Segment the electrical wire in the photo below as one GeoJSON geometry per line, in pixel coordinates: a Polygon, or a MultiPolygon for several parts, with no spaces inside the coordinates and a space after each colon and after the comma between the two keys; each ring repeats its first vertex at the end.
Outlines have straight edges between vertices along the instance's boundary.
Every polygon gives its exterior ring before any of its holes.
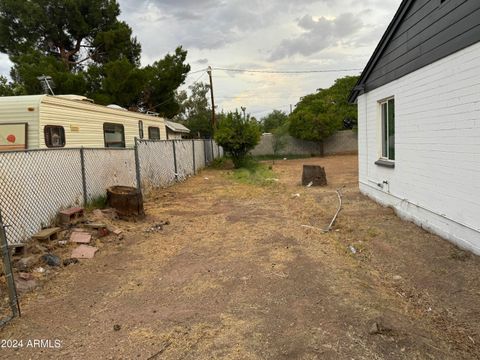
{"type": "Polygon", "coordinates": [[[214,67],[213,70],[225,71],[230,72],[254,73],[280,74],[299,74],[322,73],[346,72],[359,71],[364,70],[359,68],[355,69],[336,69],[314,70],[294,70],[290,71],[276,70],[267,70],[245,69],[224,68],[218,67],[214,67]]]}

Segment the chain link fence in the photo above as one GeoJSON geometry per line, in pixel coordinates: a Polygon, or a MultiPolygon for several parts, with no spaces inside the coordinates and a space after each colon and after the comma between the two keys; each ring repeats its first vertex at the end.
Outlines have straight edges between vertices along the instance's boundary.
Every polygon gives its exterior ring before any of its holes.
{"type": "Polygon", "coordinates": [[[58,211],[69,207],[85,205],[99,197],[105,196],[107,187],[118,185],[137,187],[138,178],[144,190],[160,187],[167,187],[178,181],[182,181],[207,165],[222,153],[221,148],[211,140],[172,140],[152,141],[138,140],[136,149],[47,149],[0,153],[0,208],[3,213],[4,223],[8,225],[6,229],[6,236],[10,244],[23,243],[38,231],[55,223],[58,211]]]}
{"type": "Polygon", "coordinates": [[[86,198],[84,199],[87,203],[97,198],[104,196],[107,188],[112,186],[119,185],[136,187],[136,178],[135,155],[133,149],[82,149],[84,162],[85,183],[86,187],[84,190],[86,193],[86,198]]]}

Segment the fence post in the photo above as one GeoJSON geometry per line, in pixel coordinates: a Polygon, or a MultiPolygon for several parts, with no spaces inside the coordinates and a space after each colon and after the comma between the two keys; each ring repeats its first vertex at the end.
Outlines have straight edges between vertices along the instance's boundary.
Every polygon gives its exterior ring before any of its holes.
{"type": "Polygon", "coordinates": [[[175,179],[177,182],[179,178],[178,175],[177,163],[176,154],[176,149],[175,140],[172,140],[173,148],[174,165],[175,179]]]}
{"type": "Polygon", "coordinates": [[[196,140],[192,139],[192,144],[193,160],[193,173],[195,176],[196,172],[195,151],[195,141],[196,140]]]}
{"type": "Polygon", "coordinates": [[[141,182],[140,162],[139,158],[138,143],[138,139],[139,138],[135,137],[135,144],[134,148],[135,160],[136,178],[137,186],[137,190],[140,195],[142,195],[141,182]]]}
{"type": "Polygon", "coordinates": [[[207,151],[206,146],[207,140],[205,139],[203,139],[204,149],[204,156],[205,168],[207,165],[207,151]]]}
{"type": "Polygon", "coordinates": [[[8,246],[5,229],[3,222],[2,216],[0,210],[0,242],[3,258],[5,276],[7,284],[9,296],[11,311],[12,309],[12,317],[21,316],[20,308],[18,300],[15,282],[13,276],[13,274],[8,246]]]}
{"type": "Polygon", "coordinates": [[[83,145],[80,149],[81,166],[82,182],[83,190],[83,194],[84,206],[87,206],[88,201],[87,186],[86,179],[86,175],[85,158],[83,145]]]}
{"type": "Polygon", "coordinates": [[[213,138],[211,139],[211,143],[212,159],[212,163],[213,161],[214,159],[215,161],[214,146],[213,148],[214,141],[213,143],[213,138]]]}

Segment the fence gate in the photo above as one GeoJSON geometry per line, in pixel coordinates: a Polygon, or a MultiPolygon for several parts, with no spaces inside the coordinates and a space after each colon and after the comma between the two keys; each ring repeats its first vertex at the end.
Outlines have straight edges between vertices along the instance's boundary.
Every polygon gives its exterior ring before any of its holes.
{"type": "Polygon", "coordinates": [[[10,256],[6,234],[1,212],[0,209],[0,243],[2,255],[2,263],[3,277],[0,281],[0,326],[2,326],[15,317],[20,315],[20,310],[13,274],[10,258],[10,256]],[[8,293],[8,298],[4,296],[8,293]],[[4,301],[5,298],[8,301],[4,301]]]}

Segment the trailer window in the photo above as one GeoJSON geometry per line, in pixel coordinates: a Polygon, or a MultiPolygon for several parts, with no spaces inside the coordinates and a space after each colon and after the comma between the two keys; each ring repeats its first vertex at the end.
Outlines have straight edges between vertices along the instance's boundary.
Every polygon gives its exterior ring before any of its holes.
{"type": "Polygon", "coordinates": [[[160,129],[157,127],[148,127],[148,135],[150,140],[160,140],[160,129]]]}
{"type": "Polygon", "coordinates": [[[50,148],[57,148],[64,147],[66,143],[65,132],[64,127],[60,126],[54,126],[48,125],[44,127],[44,135],[45,145],[50,148]]]}
{"type": "Polygon", "coordinates": [[[143,121],[140,120],[138,123],[139,131],[139,138],[142,139],[144,138],[144,134],[143,121]]]}
{"type": "Polygon", "coordinates": [[[110,148],[108,147],[112,147],[125,148],[125,140],[124,127],[122,124],[108,123],[104,123],[103,127],[104,131],[104,137],[105,147],[110,148]]]}

